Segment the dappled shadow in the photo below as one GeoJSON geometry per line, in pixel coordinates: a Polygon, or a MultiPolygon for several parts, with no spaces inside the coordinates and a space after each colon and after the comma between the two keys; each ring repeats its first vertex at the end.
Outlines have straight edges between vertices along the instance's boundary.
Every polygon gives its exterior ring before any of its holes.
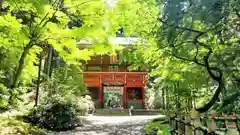
{"type": "Polygon", "coordinates": [[[78,127],[75,129],[70,131],[62,132],[55,133],[54,135],[144,135],[144,126],[147,122],[151,120],[151,118],[141,117],[116,117],[98,117],[94,116],[92,117],[87,117],[82,119],[83,125],[82,127],[78,127]]]}
{"type": "Polygon", "coordinates": [[[135,135],[142,134],[143,128],[143,123],[133,124],[134,123],[129,124],[131,123],[123,123],[119,124],[115,124],[101,125],[96,125],[87,127],[87,126],[84,128],[80,128],[77,130],[84,132],[88,132],[93,131],[97,133],[97,134],[106,133],[104,134],[119,135],[124,135],[122,134],[131,135],[135,135]]]}
{"type": "Polygon", "coordinates": [[[82,127],[78,127],[77,129],[70,131],[59,133],[59,135],[67,135],[65,134],[74,135],[143,135],[143,131],[144,123],[123,123],[119,124],[114,124],[96,125],[86,125],[82,127]]]}

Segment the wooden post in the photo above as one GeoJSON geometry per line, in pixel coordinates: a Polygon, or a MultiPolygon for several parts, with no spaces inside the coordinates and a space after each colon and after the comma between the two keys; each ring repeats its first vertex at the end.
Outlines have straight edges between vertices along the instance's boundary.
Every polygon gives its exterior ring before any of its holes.
{"type": "Polygon", "coordinates": [[[239,135],[239,133],[237,129],[236,124],[237,123],[233,122],[226,121],[226,123],[228,135],[239,135]]]}
{"type": "Polygon", "coordinates": [[[175,117],[170,115],[170,127],[171,135],[174,135],[176,129],[174,128],[176,128],[176,124],[175,117]]]}
{"type": "Polygon", "coordinates": [[[236,122],[236,126],[239,131],[240,129],[240,122],[237,118],[236,122]]]}
{"type": "Polygon", "coordinates": [[[177,118],[179,122],[178,121],[178,127],[177,125],[178,129],[178,134],[180,135],[184,134],[184,124],[183,122],[182,124],[183,120],[184,116],[183,118],[183,115],[179,114],[177,117],[177,118]],[[182,121],[182,122],[181,122],[179,121],[182,121]]]}
{"type": "Polygon", "coordinates": [[[185,135],[193,135],[192,127],[186,123],[192,124],[191,123],[191,116],[190,115],[186,115],[185,118],[185,124],[186,122],[185,127],[185,135]]]}
{"type": "Polygon", "coordinates": [[[217,127],[217,125],[214,119],[210,118],[208,118],[207,121],[207,126],[209,131],[211,132],[216,131],[217,127]]]}
{"type": "MultiPolygon", "coordinates": [[[[200,117],[200,113],[198,111],[194,110],[193,109],[191,113],[192,121],[193,125],[196,127],[200,127],[201,125],[200,117]]],[[[203,135],[203,132],[199,130],[196,130],[196,134],[194,135],[203,135]]]]}

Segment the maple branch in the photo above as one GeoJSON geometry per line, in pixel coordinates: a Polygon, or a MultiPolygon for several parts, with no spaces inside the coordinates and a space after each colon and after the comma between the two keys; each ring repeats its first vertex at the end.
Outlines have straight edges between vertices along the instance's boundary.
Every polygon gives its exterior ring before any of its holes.
{"type": "Polygon", "coordinates": [[[78,4],[71,7],[70,8],[74,7],[78,7],[85,4],[97,1],[100,1],[98,0],[87,0],[89,1],[85,1],[83,2],[78,4]]]}
{"type": "MultiPolygon", "coordinates": [[[[208,111],[215,103],[218,99],[220,94],[223,90],[224,88],[224,84],[222,80],[223,74],[222,70],[220,68],[214,67],[210,67],[209,63],[209,59],[213,51],[211,47],[199,41],[198,42],[198,38],[202,36],[205,33],[199,33],[199,35],[197,35],[194,41],[195,45],[196,43],[197,50],[196,55],[195,53],[194,59],[189,59],[182,57],[178,56],[173,52],[174,50],[172,50],[172,56],[173,56],[178,59],[190,62],[193,62],[197,64],[198,65],[202,66],[206,68],[208,73],[210,77],[218,83],[218,86],[213,96],[209,102],[202,107],[198,108],[195,109],[201,113],[208,111]],[[197,59],[198,53],[198,48],[199,46],[203,46],[204,48],[208,49],[208,53],[204,56],[204,64],[200,63],[197,59]],[[215,71],[217,74],[212,73],[215,71]]],[[[174,46],[172,46],[173,48],[174,49],[174,46]]]]}
{"type": "Polygon", "coordinates": [[[165,21],[164,21],[160,18],[158,18],[158,22],[159,21],[168,26],[173,27],[180,29],[185,30],[196,33],[206,33],[204,31],[200,31],[198,30],[185,27],[177,26],[179,25],[170,24],[165,21]]]}
{"type": "Polygon", "coordinates": [[[223,90],[224,89],[224,85],[222,80],[223,74],[221,70],[222,69],[220,69],[216,67],[210,67],[209,62],[209,58],[213,51],[211,50],[213,49],[210,49],[207,54],[208,55],[204,56],[204,60],[206,67],[207,70],[209,75],[210,75],[213,80],[217,81],[218,85],[218,87],[215,92],[213,96],[209,102],[202,107],[198,108],[195,109],[201,113],[208,111],[215,103],[218,99],[220,94],[223,90]],[[213,71],[216,71],[219,75],[220,76],[214,75],[213,71]]]}

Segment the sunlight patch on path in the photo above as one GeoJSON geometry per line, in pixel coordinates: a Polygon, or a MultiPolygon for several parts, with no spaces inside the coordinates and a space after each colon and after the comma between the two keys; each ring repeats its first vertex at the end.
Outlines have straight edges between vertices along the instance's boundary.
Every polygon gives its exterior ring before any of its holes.
{"type": "Polygon", "coordinates": [[[82,117],[84,119],[83,122],[86,122],[87,125],[90,121],[93,125],[104,124],[119,124],[129,122],[133,123],[138,122],[144,122],[154,119],[161,117],[165,117],[162,115],[156,115],[152,116],[88,116],[82,117]]]}

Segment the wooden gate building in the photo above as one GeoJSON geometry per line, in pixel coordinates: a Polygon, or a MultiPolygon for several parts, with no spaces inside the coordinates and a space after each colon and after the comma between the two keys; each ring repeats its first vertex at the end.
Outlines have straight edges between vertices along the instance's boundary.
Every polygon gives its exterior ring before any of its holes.
{"type": "MultiPolygon", "coordinates": [[[[115,106],[113,103],[112,107],[120,107],[128,108],[132,106],[137,109],[143,109],[145,106],[145,94],[144,89],[146,78],[147,73],[143,71],[129,71],[127,66],[123,64],[119,64],[117,56],[101,55],[93,56],[91,60],[87,62],[85,66],[84,77],[84,81],[87,87],[91,94],[91,96],[95,103],[98,108],[107,108],[109,104],[109,100],[111,101],[115,101],[115,106]]],[[[117,37],[119,38],[112,39],[112,41],[121,45],[131,45],[132,40],[137,40],[137,38],[131,38],[117,37]]],[[[85,43],[80,42],[79,45],[84,47],[85,43]]]]}

